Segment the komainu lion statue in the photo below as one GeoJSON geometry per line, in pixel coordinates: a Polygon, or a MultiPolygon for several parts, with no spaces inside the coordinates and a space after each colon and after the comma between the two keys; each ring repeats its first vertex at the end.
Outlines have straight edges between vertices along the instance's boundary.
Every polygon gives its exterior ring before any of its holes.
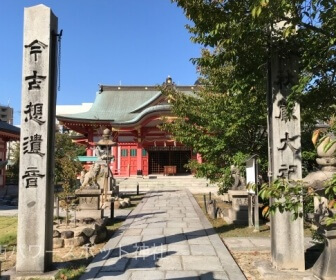
{"type": "Polygon", "coordinates": [[[242,176],[241,176],[239,168],[233,165],[232,164],[230,168],[231,170],[231,176],[233,179],[233,183],[231,187],[231,190],[244,190],[246,189],[245,178],[242,176]]]}
{"type": "Polygon", "coordinates": [[[100,171],[100,164],[96,163],[92,165],[87,173],[84,173],[84,171],[82,171],[80,180],[81,184],[80,189],[94,189],[99,188],[99,186],[97,182],[97,178],[100,171]]]}

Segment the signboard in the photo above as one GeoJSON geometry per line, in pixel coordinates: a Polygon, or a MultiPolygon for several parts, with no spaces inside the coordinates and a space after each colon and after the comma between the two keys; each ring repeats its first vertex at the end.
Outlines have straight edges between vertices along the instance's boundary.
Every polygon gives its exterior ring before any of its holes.
{"type": "MultiPolygon", "coordinates": [[[[257,168],[256,157],[252,157],[246,161],[246,184],[257,184],[257,168]]],[[[252,194],[255,194],[255,190],[254,192],[251,188],[247,191],[252,194]]]]}

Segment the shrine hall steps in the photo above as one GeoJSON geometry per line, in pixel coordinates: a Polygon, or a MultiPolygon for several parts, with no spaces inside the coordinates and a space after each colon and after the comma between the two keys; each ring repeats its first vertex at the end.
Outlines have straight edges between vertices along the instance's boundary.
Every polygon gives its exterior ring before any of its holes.
{"type": "Polygon", "coordinates": [[[151,175],[153,176],[139,177],[116,178],[117,182],[121,190],[124,189],[129,190],[137,188],[138,183],[140,191],[155,188],[153,189],[160,188],[181,188],[185,187],[194,188],[205,188],[210,185],[209,181],[203,178],[196,178],[192,176],[173,176],[151,175]]]}

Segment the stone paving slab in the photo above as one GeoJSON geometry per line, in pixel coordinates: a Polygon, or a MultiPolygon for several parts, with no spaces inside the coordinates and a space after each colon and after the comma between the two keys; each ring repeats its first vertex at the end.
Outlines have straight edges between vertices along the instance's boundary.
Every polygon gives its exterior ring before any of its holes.
{"type": "Polygon", "coordinates": [[[216,253],[212,245],[202,244],[198,244],[196,245],[190,245],[191,254],[193,255],[202,256],[216,256],[216,253]]]}
{"type": "MultiPolygon", "coordinates": [[[[271,251],[271,238],[269,237],[226,237],[225,239],[224,237],[224,242],[229,249],[233,251],[242,251],[240,252],[249,251],[271,251]]],[[[312,247],[315,243],[313,242],[311,237],[305,237],[304,239],[304,243],[305,249],[312,247]]]]}
{"type": "Polygon", "coordinates": [[[146,194],[144,198],[133,211],[116,233],[106,244],[103,250],[105,254],[98,254],[87,268],[80,280],[95,279],[198,279],[227,279],[235,280],[246,279],[240,269],[219,237],[215,232],[190,192],[186,189],[165,189],[158,191],[152,191],[146,194]]]}
{"type": "MultiPolygon", "coordinates": [[[[262,260],[257,258],[253,263],[254,268],[259,272],[261,279],[268,280],[272,280],[276,279],[281,280],[310,280],[317,279],[313,274],[312,269],[307,267],[305,271],[283,270],[277,270],[272,266],[271,259],[267,260],[262,260]]],[[[256,252],[262,252],[271,254],[271,242],[270,237],[229,237],[224,239],[224,242],[231,252],[243,254],[245,253],[250,254],[256,252]]],[[[315,242],[309,237],[305,237],[304,241],[305,249],[309,249],[315,246],[315,242]]],[[[247,257],[246,262],[250,261],[247,257]]],[[[243,263],[240,264],[244,265],[243,263]]]]}

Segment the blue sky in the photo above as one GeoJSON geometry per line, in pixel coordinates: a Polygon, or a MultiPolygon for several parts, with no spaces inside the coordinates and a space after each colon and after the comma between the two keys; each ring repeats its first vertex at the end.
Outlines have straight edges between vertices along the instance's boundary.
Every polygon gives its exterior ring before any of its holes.
{"type": "Polygon", "coordinates": [[[93,102],[99,84],[110,85],[154,85],[161,84],[169,74],[178,85],[193,85],[197,78],[196,67],[190,62],[191,58],[200,56],[200,46],[196,45],[190,41],[190,35],[185,28],[187,21],[182,10],[169,0],[38,0],[0,0],[0,29],[2,40],[0,47],[0,104],[14,107],[14,124],[20,124],[23,26],[23,16],[24,8],[39,4],[43,4],[51,8],[59,21],[59,30],[63,28],[61,67],[61,86],[57,99],[58,105],[79,104],[86,102],[93,102]]]}

